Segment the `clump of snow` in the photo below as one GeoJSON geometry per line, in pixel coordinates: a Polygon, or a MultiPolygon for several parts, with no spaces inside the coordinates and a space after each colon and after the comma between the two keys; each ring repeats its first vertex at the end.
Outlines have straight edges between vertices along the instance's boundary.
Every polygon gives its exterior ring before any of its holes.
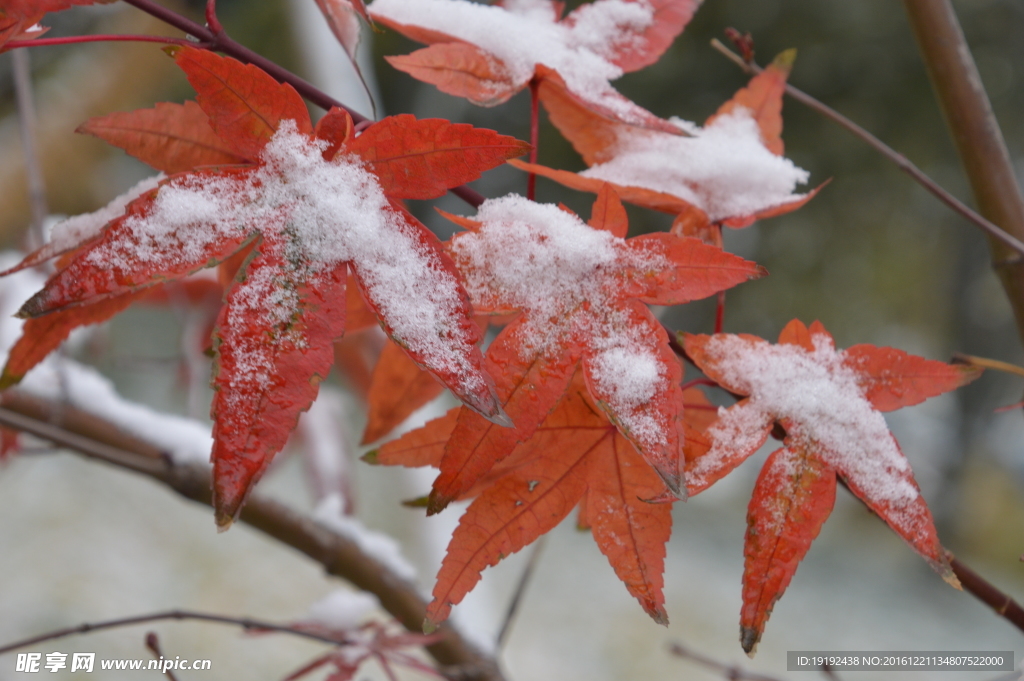
{"type": "Polygon", "coordinates": [[[793,193],[797,185],[807,183],[810,174],[785,158],[774,155],[763,145],[757,124],[748,108],[738,107],[732,112],[717,118],[704,129],[674,117],[671,121],[692,136],[686,137],[648,130],[626,129],[619,132],[612,160],[583,171],[581,175],[625,186],[640,187],[676,196],[702,209],[712,221],[749,216],[766,209],[801,198],[803,195],[793,193]]]}
{"type": "Polygon", "coordinates": [[[748,446],[775,419],[787,419],[787,433],[794,448],[806,448],[817,452],[825,462],[842,471],[871,501],[888,503],[897,508],[906,508],[919,497],[919,492],[909,480],[910,467],[891,434],[881,413],[874,409],[858,384],[857,373],[845,363],[842,352],[836,352],[830,336],[820,334],[813,336],[814,351],[792,344],[772,345],[733,335],[718,335],[709,340],[706,350],[726,385],[750,396],[745,403],[721,411],[722,419],[706,431],[715,443],[708,455],[713,460],[738,447],[735,436],[749,439],[748,446]]]}
{"type": "Polygon", "coordinates": [[[483,225],[478,231],[463,233],[451,241],[450,250],[463,271],[471,299],[483,309],[520,310],[527,312],[518,332],[524,355],[544,352],[560,345],[577,343],[590,345],[597,352],[587,366],[600,391],[611,399],[609,404],[631,435],[646,443],[664,442],[664,426],[645,413],[644,404],[665,387],[666,379],[648,339],[638,337],[634,318],[620,310],[620,291],[627,283],[622,272],[658,270],[672,266],[662,254],[629,247],[624,239],[586,225],[579,217],[550,204],[538,204],[520,196],[510,195],[481,204],[477,218],[483,225]]]}
{"type": "Polygon", "coordinates": [[[654,9],[648,1],[599,0],[581,7],[566,21],[558,23],[553,3],[548,0],[520,0],[505,2],[504,6],[486,5],[466,0],[375,0],[370,7],[371,14],[398,22],[435,30],[481,47],[499,60],[506,69],[508,80],[520,87],[533,77],[536,65],[542,64],[559,72],[572,92],[610,108],[628,119],[631,110],[630,103],[619,96],[608,82],[623,75],[623,70],[611,62],[620,49],[638,45],[643,32],[654,23],[654,9]]]}
{"type": "Polygon", "coordinates": [[[464,274],[471,299],[485,309],[521,309],[530,313],[522,333],[527,349],[540,349],[561,341],[568,326],[578,333],[598,334],[613,337],[621,334],[613,328],[603,328],[613,324],[611,303],[620,286],[613,280],[617,271],[628,268],[650,269],[670,266],[664,257],[627,248],[625,241],[604,230],[597,230],[587,225],[577,216],[551,204],[540,204],[513,194],[500,198],[487,200],[480,206],[476,217],[483,225],[479,231],[460,234],[449,247],[464,274]]]}
{"type": "Polygon", "coordinates": [[[313,518],[327,528],[353,541],[367,554],[388,568],[396,575],[410,582],[416,582],[417,570],[402,554],[400,546],[396,540],[385,534],[367,529],[359,520],[343,514],[344,501],[339,493],[329,495],[322,499],[313,512],[313,518]]]}
{"type": "Polygon", "coordinates": [[[340,589],[332,592],[322,599],[311,605],[303,619],[303,623],[313,623],[337,630],[345,630],[357,628],[370,612],[379,607],[379,602],[376,596],[365,592],[340,589]]]}
{"type": "MultiPolygon", "coordinates": [[[[666,424],[658,420],[656,411],[651,411],[644,408],[666,385],[665,370],[650,348],[638,342],[625,344],[615,343],[604,348],[589,362],[590,376],[597,384],[599,390],[608,397],[608,403],[618,419],[634,438],[650,446],[664,443],[666,424]]],[[[620,336],[616,341],[628,340],[620,336]]]]}
{"type": "MultiPolygon", "coordinates": [[[[142,266],[176,269],[206,266],[206,256],[217,243],[240,239],[258,231],[263,237],[260,251],[275,252],[287,262],[285,270],[251,274],[238,296],[239,314],[264,321],[269,328],[291,319],[299,302],[294,283],[312,283],[343,262],[350,262],[395,336],[433,369],[462,376],[466,393],[480,389],[483,379],[468,361],[472,347],[456,322],[463,302],[456,277],[446,271],[433,250],[420,243],[419,234],[389,202],[375,177],[358,158],[340,154],[328,162],[320,155],[326,143],[298,133],[293,121],[284,121],[262,153],[260,166],[244,174],[187,174],[162,186],[149,212],[126,219],[121,239],[110,239],[88,256],[98,267],[128,270],[142,266]]],[[[252,357],[253,368],[266,367],[265,358],[252,357]]]]}

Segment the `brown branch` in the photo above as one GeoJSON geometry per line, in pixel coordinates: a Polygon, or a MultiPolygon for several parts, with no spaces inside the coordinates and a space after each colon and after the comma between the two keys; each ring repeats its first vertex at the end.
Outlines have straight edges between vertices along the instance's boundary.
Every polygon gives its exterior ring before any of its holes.
{"type": "MultiPolygon", "coordinates": [[[[1001,132],[955,12],[949,0],[903,0],[923,58],[981,214],[1018,239],[1024,239],[1024,203],[1001,132]]],[[[995,268],[1013,308],[1020,336],[1024,340],[1024,260],[1000,241],[989,240],[995,268]]]]}
{"type": "Polygon", "coordinates": [[[1013,599],[1001,591],[970,568],[954,557],[949,553],[949,563],[964,589],[990,607],[998,614],[1010,622],[1020,630],[1024,632],[1024,608],[1013,599]]]}
{"type": "Polygon", "coordinates": [[[46,191],[36,137],[36,119],[30,60],[28,52],[16,51],[12,56],[12,61],[19,126],[22,142],[28,185],[31,216],[31,228],[29,242],[31,249],[40,247],[47,239],[44,224],[48,211],[46,191]]]}
{"type": "MultiPolygon", "coordinates": [[[[184,497],[206,505],[211,503],[211,480],[207,467],[179,465],[153,445],[125,434],[113,424],[74,408],[55,404],[11,390],[0,395],[0,425],[20,430],[76,451],[83,455],[143,474],[162,482],[184,497]]],[[[240,520],[302,552],[322,564],[328,573],[343,578],[358,588],[376,595],[382,607],[410,631],[420,632],[426,616],[426,603],[415,586],[397,575],[387,566],[366,553],[353,541],[330,530],[312,519],[270,499],[254,494],[243,509],[240,520]]],[[[425,647],[427,651],[441,666],[448,677],[476,681],[502,681],[503,677],[494,660],[480,652],[449,624],[442,624],[438,630],[444,639],[425,647]]]]}
{"type": "MultiPolygon", "coordinates": [[[[1024,256],[1024,236],[1008,233],[992,221],[980,215],[943,188],[904,156],[887,145],[868,131],[819,100],[788,83],[785,90],[788,95],[841,126],[862,140],[908,175],[952,210],[985,231],[991,238],[999,241],[1008,249],[1024,256]]],[[[713,39],[711,43],[714,48],[749,73],[760,73],[763,69],[754,62],[746,62],[717,39],[713,39]]]]}

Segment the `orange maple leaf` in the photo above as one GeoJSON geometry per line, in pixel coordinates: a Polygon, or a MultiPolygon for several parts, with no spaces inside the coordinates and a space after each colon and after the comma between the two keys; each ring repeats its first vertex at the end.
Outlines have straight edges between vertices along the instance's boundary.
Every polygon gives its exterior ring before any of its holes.
{"type": "Polygon", "coordinates": [[[0,7],[0,52],[6,43],[12,40],[23,40],[35,38],[44,34],[49,29],[37,25],[47,13],[61,11],[76,6],[96,4],[107,4],[115,0],[5,0],[0,7]]]}
{"type": "Polygon", "coordinates": [[[818,321],[809,328],[796,319],[783,329],[777,346],[751,335],[683,335],[686,351],[698,367],[727,390],[746,397],[728,409],[704,432],[706,452],[693,452],[686,468],[689,493],[697,494],[737,466],[763,444],[777,421],[785,430],[784,446],[769,457],[757,482],[748,510],[740,642],[748,653],[755,648],[774,604],[784,591],[833,507],[837,477],[949,583],[959,585],[937,536],[932,517],[905,458],[880,413],[915,404],[968,383],[981,374],[978,368],[927,360],[896,349],[862,345],[836,352],[832,338],[818,321]]]}
{"type": "MultiPolygon", "coordinates": [[[[664,492],[664,483],[592,399],[582,372],[577,372],[563,397],[526,442],[521,443],[478,484],[463,494],[461,498],[474,498],[454,532],[433,591],[434,599],[427,611],[428,620],[435,624],[447,618],[451,610],[479,581],[482,570],[521,549],[559,524],[575,507],[580,506],[580,526],[591,529],[598,546],[628,590],[656,622],[668,623],[662,594],[665,548],[671,529],[670,504],[652,504],[645,501],[664,492]]],[[[441,467],[445,443],[451,436],[463,408],[459,408],[421,428],[386,444],[366,458],[374,464],[441,467]]]]}
{"type": "MultiPolygon", "coordinates": [[[[351,270],[372,310],[387,333],[469,405],[489,418],[506,422],[475,344],[480,336],[455,267],[433,235],[400,205],[401,198],[433,198],[528,149],[528,145],[493,132],[440,120],[419,120],[407,115],[383,119],[356,136],[348,113],[333,109],[313,128],[303,101],[290,86],[279,84],[258,68],[193,48],[169,49],[196,89],[209,126],[233,155],[256,162],[232,166],[207,166],[173,176],[129,205],[124,215],[107,224],[97,237],[69,255],[44,288],[22,307],[21,316],[72,315],[96,306],[116,306],[145,289],[222,262],[245,249],[251,249],[227,293],[215,336],[214,491],[218,525],[229,526],[251,488],[283,445],[301,412],[310,406],[333,361],[331,342],[344,334],[347,274],[351,270]]],[[[152,155],[151,137],[118,136],[132,154],[152,155]]]]}

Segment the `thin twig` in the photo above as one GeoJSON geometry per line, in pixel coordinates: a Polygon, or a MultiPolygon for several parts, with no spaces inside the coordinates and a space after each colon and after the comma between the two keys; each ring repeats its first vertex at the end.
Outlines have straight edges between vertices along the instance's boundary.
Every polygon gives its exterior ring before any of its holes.
{"type": "Polygon", "coordinates": [[[1024,367],[997,360],[958,353],[953,354],[953,361],[974,366],[996,370],[1020,376],[1024,376],[1024,367]]]}
{"type": "MultiPolygon", "coordinates": [[[[980,213],[1019,239],[1024,239],[1024,202],[1002,134],[954,9],[948,0],[904,0],[904,4],[922,56],[969,182],[980,213]]],[[[991,240],[990,245],[994,265],[1015,314],[1019,335],[1024,342],[1024,259],[1006,247],[1005,242],[991,240]]]]}
{"type": "MultiPolygon", "coordinates": [[[[153,654],[156,659],[162,662],[164,657],[159,641],[158,635],[153,631],[151,631],[146,634],[145,641],[145,645],[153,654]]],[[[165,676],[172,681],[178,681],[171,668],[164,669],[165,676]]]]}
{"type": "Polygon", "coordinates": [[[48,213],[45,183],[36,142],[36,119],[29,53],[18,51],[11,56],[18,113],[19,126],[27,174],[31,217],[31,228],[29,240],[30,248],[34,249],[43,245],[47,239],[44,223],[48,213]]]}
{"type": "Polygon", "coordinates": [[[723,676],[731,681],[779,681],[777,678],[749,672],[736,665],[729,665],[694,651],[677,642],[670,644],[669,649],[670,653],[680,658],[689,660],[716,671],[721,672],[723,676]]]}
{"type": "Polygon", "coordinates": [[[167,620],[196,620],[238,626],[250,631],[279,632],[332,644],[339,644],[337,639],[290,626],[273,623],[251,618],[243,618],[186,610],[169,610],[144,615],[113,619],[64,628],[14,642],[0,647],[0,655],[16,650],[44,642],[103,630],[119,628],[167,620]]]}
{"type": "MultiPolygon", "coordinates": [[[[83,43],[104,42],[144,42],[197,47],[202,45],[183,39],[159,36],[127,34],[103,34],[101,35],[71,36],[54,38],[43,38],[28,40],[9,41],[3,45],[5,50],[9,49],[63,45],[71,45],[83,43]]],[[[24,52],[22,49],[17,54],[24,52]]]]}
{"type": "Polygon", "coordinates": [[[497,649],[502,650],[510,632],[511,627],[531,579],[535,571],[539,558],[545,547],[548,535],[542,535],[535,543],[527,563],[521,575],[508,607],[503,623],[497,637],[497,649]]]}
{"type": "MultiPolygon", "coordinates": [[[[153,445],[125,434],[113,424],[67,405],[59,405],[9,389],[0,396],[0,425],[28,432],[83,454],[154,478],[188,499],[208,505],[212,500],[209,468],[177,464],[153,445]]],[[[313,520],[273,500],[254,494],[243,509],[240,520],[319,561],[328,573],[345,579],[358,588],[376,595],[382,607],[409,631],[420,632],[426,616],[426,604],[417,587],[397,575],[387,566],[364,552],[358,544],[313,520]]],[[[470,681],[501,681],[503,677],[494,660],[478,650],[447,622],[437,628],[444,638],[426,646],[426,651],[440,664],[447,675],[470,681]]]]}
{"type": "MultiPolygon", "coordinates": [[[[974,211],[939,185],[904,156],[897,152],[866,130],[819,100],[791,85],[787,84],[785,90],[787,94],[846,129],[865,142],[921,185],[948,207],[980,228],[1019,254],[1024,255],[1024,242],[1005,231],[993,222],[974,211]]],[[[713,38],[711,46],[749,73],[760,73],[763,69],[755,63],[748,63],[718,40],[713,38]]]]}

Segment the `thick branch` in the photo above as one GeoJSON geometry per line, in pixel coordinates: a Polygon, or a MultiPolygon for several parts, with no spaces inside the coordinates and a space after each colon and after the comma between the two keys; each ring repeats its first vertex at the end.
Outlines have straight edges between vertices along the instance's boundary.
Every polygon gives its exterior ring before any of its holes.
{"type": "MultiPolygon", "coordinates": [[[[125,434],[112,424],[79,410],[8,390],[0,396],[0,424],[35,435],[93,458],[146,475],[166,484],[181,495],[209,506],[212,497],[210,474],[206,467],[177,465],[153,445],[125,434]]],[[[383,608],[410,631],[421,631],[426,615],[426,604],[416,587],[395,574],[389,567],[363,552],[357,544],[277,502],[254,493],[240,515],[242,521],[300,551],[322,564],[328,573],[345,579],[358,588],[377,596],[383,608]]],[[[462,637],[452,626],[445,624],[438,629],[444,639],[425,648],[451,678],[481,681],[502,681],[503,677],[494,660],[484,655],[462,637]]]]}
{"type": "MultiPolygon", "coordinates": [[[[1024,239],[1024,198],[1019,190],[1002,134],[950,0],[904,0],[907,12],[939,101],[973,191],[980,213],[1018,239],[1024,239]]],[[[1024,259],[993,239],[990,243],[995,267],[1014,310],[1020,335],[1024,340],[1024,259]]]]}

